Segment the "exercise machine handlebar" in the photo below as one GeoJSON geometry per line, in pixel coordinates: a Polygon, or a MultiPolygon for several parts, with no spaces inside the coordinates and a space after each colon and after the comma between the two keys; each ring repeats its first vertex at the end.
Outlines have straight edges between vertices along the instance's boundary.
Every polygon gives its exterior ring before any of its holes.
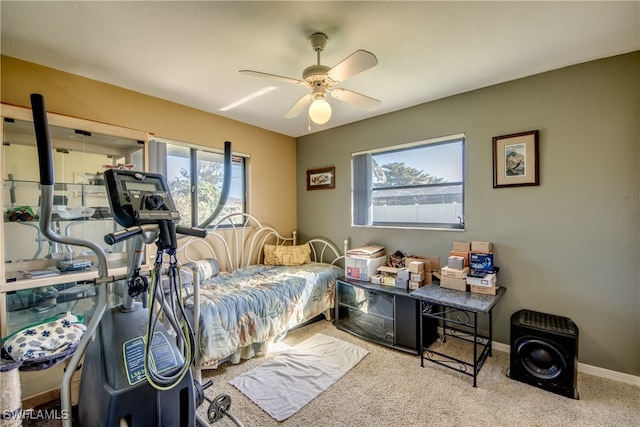
{"type": "Polygon", "coordinates": [[[51,224],[51,218],[53,209],[54,175],[53,157],[44,97],[40,94],[30,94],[32,109],[40,169],[41,199],[40,216],[39,221],[40,229],[44,237],[52,241],[68,245],[74,245],[86,247],[90,249],[96,254],[98,262],[97,268],[100,277],[108,276],[108,269],[106,253],[102,247],[96,243],[88,240],[81,239],[60,235],[53,231],[51,224]]]}
{"type": "MultiPolygon", "coordinates": [[[[136,225],[119,230],[108,234],[103,237],[106,244],[113,245],[128,239],[136,235],[146,233],[144,232],[157,230],[157,225],[136,225]]],[[[207,231],[203,229],[194,227],[177,226],[175,232],[179,234],[204,238],[207,234],[207,231]]]]}

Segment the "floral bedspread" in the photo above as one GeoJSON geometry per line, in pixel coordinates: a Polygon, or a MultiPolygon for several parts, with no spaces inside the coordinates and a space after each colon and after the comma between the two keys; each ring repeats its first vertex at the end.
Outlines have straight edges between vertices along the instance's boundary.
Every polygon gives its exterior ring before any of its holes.
{"type": "MultiPolygon", "coordinates": [[[[216,276],[206,280],[201,286],[200,323],[200,368],[217,367],[218,363],[242,348],[257,343],[262,343],[295,326],[333,308],[335,297],[335,279],[343,275],[345,270],[333,265],[312,262],[298,266],[253,265],[231,272],[221,272],[216,276]]],[[[192,300],[186,304],[192,306],[192,300]]]]}

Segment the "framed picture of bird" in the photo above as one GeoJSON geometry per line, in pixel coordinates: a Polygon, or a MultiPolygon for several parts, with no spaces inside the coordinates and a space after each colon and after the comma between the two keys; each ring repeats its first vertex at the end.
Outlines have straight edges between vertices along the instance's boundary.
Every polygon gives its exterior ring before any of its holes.
{"type": "Polygon", "coordinates": [[[539,130],[534,130],[525,132],[493,137],[493,188],[497,188],[517,186],[535,186],[539,185],[539,130]]]}

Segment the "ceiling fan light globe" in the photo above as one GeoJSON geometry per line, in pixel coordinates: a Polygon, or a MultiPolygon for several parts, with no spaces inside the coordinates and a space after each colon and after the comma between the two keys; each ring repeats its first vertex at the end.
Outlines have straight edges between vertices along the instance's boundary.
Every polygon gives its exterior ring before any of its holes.
{"type": "Polygon", "coordinates": [[[309,116],[312,121],[317,124],[321,125],[327,123],[331,117],[332,112],[330,104],[324,99],[315,99],[309,109],[309,116]]]}

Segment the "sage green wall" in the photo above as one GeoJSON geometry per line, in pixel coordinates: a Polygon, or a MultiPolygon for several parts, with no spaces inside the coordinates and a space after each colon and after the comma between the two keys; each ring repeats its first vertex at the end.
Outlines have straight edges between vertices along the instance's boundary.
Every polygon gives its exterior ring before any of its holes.
{"type": "Polygon", "coordinates": [[[579,360],[583,363],[636,376],[640,375],[640,272],[639,265],[640,219],[640,51],[628,54],[578,65],[450,97],[356,123],[299,138],[297,142],[297,188],[298,230],[302,236],[326,235],[339,245],[347,237],[353,247],[372,242],[384,244],[388,251],[400,250],[414,254],[439,256],[444,263],[453,241],[489,240],[494,243],[495,264],[500,267],[499,282],[507,288],[507,294],[494,310],[494,339],[509,344],[509,320],[512,313],[522,308],[569,317],[579,326],[579,360]],[[352,152],[457,133],[466,133],[465,190],[466,231],[389,230],[350,227],[350,156],[352,152]],[[536,129],[540,130],[540,186],[492,189],[492,137],[536,129]],[[336,186],[335,190],[305,191],[306,169],[336,166],[336,186]]]}

